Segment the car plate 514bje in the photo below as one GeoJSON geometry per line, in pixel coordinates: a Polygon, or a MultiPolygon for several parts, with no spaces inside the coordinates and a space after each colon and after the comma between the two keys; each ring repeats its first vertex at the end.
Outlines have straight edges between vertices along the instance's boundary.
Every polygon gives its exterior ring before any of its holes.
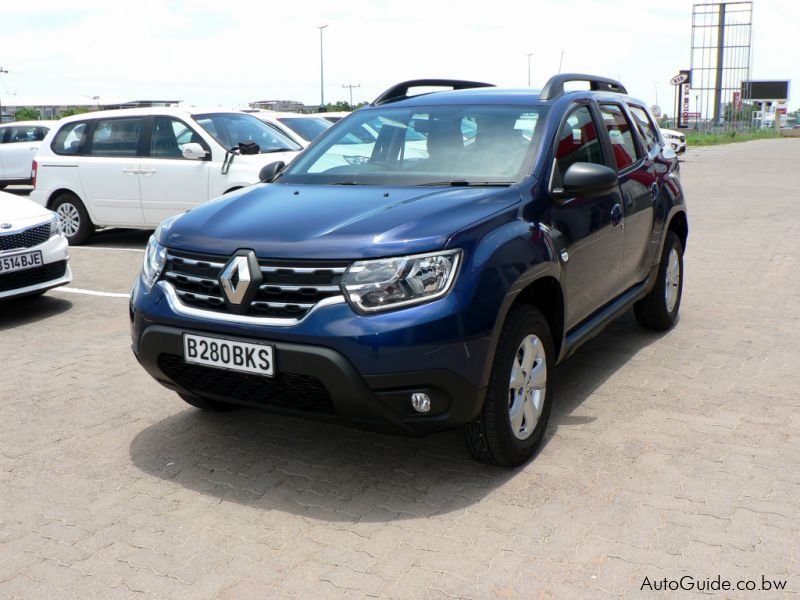
{"type": "Polygon", "coordinates": [[[0,257],[0,273],[7,273],[42,266],[43,262],[42,252],[38,250],[22,254],[17,254],[9,256],[0,257]]]}
{"type": "Polygon", "coordinates": [[[271,345],[238,341],[184,333],[183,339],[184,358],[186,362],[224,369],[266,376],[274,376],[274,351],[271,345]]]}

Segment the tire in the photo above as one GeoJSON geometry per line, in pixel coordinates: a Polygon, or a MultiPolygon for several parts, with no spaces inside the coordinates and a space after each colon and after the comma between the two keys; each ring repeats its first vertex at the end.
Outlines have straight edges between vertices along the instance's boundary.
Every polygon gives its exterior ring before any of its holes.
{"type": "Polygon", "coordinates": [[[239,407],[233,404],[220,402],[192,395],[179,393],[178,395],[187,403],[196,408],[208,411],[217,412],[229,412],[237,409],[239,407]]]}
{"type": "Polygon", "coordinates": [[[534,455],[544,436],[552,405],[555,356],[551,333],[547,322],[539,309],[526,305],[517,305],[510,310],[500,334],[482,412],[476,419],[464,426],[465,441],[472,456],[478,461],[488,464],[512,467],[526,462],[534,455]],[[526,372],[522,364],[528,359],[533,366],[526,372]],[[529,421],[531,416],[537,417],[534,424],[529,421]],[[515,372],[521,376],[512,380],[515,372]],[[533,353],[529,359],[527,352],[533,353]]]}
{"type": "Polygon", "coordinates": [[[666,331],[673,327],[677,319],[681,301],[683,281],[683,248],[680,240],[675,232],[669,230],[664,244],[658,270],[656,283],[651,291],[633,306],[638,323],[644,328],[656,331],[666,331]]]}
{"type": "Polygon", "coordinates": [[[95,228],[83,204],[79,198],[71,193],[67,192],[61,194],[55,198],[51,205],[51,209],[58,214],[61,221],[62,230],[71,245],[80,245],[86,243],[93,235],[95,228]]]}

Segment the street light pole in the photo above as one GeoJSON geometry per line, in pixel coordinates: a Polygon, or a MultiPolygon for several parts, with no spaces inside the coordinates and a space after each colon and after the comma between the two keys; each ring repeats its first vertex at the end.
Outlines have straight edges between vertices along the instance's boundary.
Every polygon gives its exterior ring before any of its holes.
{"type": "MultiPolygon", "coordinates": [[[[2,104],[1,91],[0,92],[0,124],[4,123],[3,122],[2,104]]],[[[6,74],[9,72],[6,70],[2,67],[0,67],[0,74],[6,74]]]]}
{"type": "Polygon", "coordinates": [[[532,86],[531,85],[531,58],[533,55],[533,53],[529,53],[527,54],[528,64],[528,87],[532,86]]]}
{"type": "Polygon", "coordinates": [[[323,30],[329,25],[324,25],[317,28],[320,30],[320,92],[321,96],[320,105],[320,109],[324,111],[325,106],[324,99],[324,71],[323,48],[323,30]]]}
{"type": "Polygon", "coordinates": [[[349,88],[350,100],[350,104],[351,110],[354,109],[353,98],[353,91],[352,93],[353,88],[360,88],[360,84],[344,84],[343,83],[342,88],[349,88]]]}

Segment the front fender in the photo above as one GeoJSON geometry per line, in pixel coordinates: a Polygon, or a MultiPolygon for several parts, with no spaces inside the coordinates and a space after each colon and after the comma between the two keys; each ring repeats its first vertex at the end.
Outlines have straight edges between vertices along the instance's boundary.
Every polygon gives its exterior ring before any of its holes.
{"type": "MultiPolygon", "coordinates": [[[[468,319],[484,323],[490,332],[481,380],[481,387],[488,384],[497,341],[508,311],[521,292],[535,281],[543,277],[552,277],[560,281],[561,269],[555,253],[555,247],[546,230],[519,218],[493,229],[479,239],[470,250],[472,257],[471,267],[480,272],[475,292],[477,301],[470,303],[474,314],[466,315],[468,319]]],[[[458,243],[457,237],[453,242],[458,243]]]]}

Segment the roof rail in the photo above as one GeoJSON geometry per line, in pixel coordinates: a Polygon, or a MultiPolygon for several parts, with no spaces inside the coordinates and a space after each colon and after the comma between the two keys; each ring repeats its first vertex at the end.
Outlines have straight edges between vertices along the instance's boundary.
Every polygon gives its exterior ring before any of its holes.
{"type": "Polygon", "coordinates": [[[409,97],[408,94],[409,89],[416,87],[448,87],[454,90],[488,87],[494,87],[494,84],[463,80],[439,79],[419,79],[402,82],[395,85],[385,91],[370,104],[374,106],[404,99],[409,97]]]}
{"type": "Polygon", "coordinates": [[[589,83],[591,91],[604,91],[624,94],[628,94],[626,88],[618,81],[608,78],[584,74],[568,73],[566,74],[559,74],[550,78],[542,89],[540,95],[540,100],[549,100],[558,97],[564,93],[564,83],[575,81],[584,81],[589,83]]]}

